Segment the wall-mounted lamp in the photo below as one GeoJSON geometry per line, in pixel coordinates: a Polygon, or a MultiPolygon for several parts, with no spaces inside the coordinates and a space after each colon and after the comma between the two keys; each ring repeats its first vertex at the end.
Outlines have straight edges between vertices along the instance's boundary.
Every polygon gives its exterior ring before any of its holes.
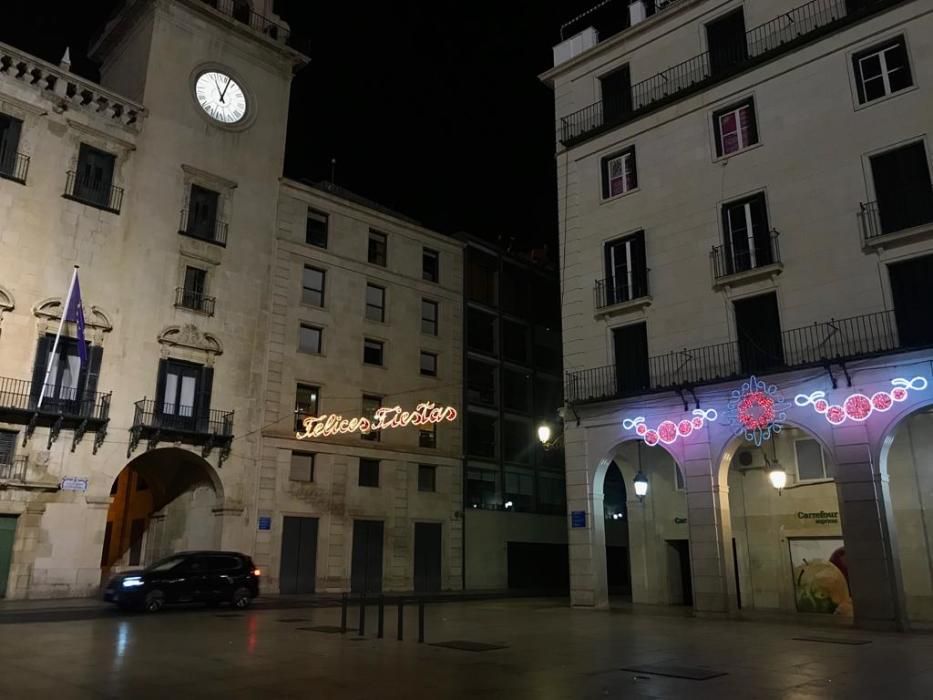
{"type": "Polygon", "coordinates": [[[643,502],[648,490],[648,481],[643,471],[640,468],[633,480],[634,491],[639,500],[643,502]]]}

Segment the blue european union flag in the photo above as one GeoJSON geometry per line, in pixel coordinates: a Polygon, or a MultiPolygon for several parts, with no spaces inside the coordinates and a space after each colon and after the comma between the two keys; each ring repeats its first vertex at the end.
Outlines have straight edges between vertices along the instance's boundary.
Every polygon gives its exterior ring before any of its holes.
{"type": "Polygon", "coordinates": [[[74,286],[64,320],[76,323],[76,333],[79,357],[82,367],[86,365],[88,358],[88,354],[87,345],[85,337],[85,319],[78,278],[76,273],[75,275],[74,286]]]}

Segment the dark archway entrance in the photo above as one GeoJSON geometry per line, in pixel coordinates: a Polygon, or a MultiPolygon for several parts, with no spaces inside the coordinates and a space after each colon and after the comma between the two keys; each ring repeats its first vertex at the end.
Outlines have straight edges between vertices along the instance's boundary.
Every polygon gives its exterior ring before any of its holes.
{"type": "Polygon", "coordinates": [[[220,536],[212,511],[222,499],[222,491],[218,477],[211,466],[199,455],[177,448],[163,448],[144,453],[127,464],[116,477],[111,490],[112,500],[108,512],[101,557],[101,568],[105,576],[111,571],[142,566],[174,552],[193,549],[219,549],[220,536]]]}
{"type": "Polygon", "coordinates": [[[604,507],[607,577],[609,595],[631,597],[631,581],[629,539],[629,529],[626,488],[622,473],[617,464],[613,461],[607,470],[604,482],[604,507]]]}

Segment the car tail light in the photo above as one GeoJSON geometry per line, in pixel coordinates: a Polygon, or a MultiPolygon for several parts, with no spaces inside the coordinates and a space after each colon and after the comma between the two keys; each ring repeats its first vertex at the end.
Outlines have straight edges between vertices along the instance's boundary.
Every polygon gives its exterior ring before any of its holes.
{"type": "Polygon", "coordinates": [[[259,568],[255,568],[252,573],[253,573],[254,576],[258,577],[261,575],[261,571],[259,568]]]}

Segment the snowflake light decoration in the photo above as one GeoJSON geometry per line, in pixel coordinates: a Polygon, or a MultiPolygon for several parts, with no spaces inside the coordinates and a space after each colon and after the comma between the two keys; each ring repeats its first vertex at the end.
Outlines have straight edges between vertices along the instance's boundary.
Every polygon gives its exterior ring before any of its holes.
{"type": "Polygon", "coordinates": [[[789,405],[784,399],[783,395],[774,384],[770,385],[752,375],[740,388],[733,391],[727,409],[728,422],[734,429],[736,435],[744,435],[745,439],[760,447],[762,443],[781,431],[786,417],[786,412],[789,405]]]}

